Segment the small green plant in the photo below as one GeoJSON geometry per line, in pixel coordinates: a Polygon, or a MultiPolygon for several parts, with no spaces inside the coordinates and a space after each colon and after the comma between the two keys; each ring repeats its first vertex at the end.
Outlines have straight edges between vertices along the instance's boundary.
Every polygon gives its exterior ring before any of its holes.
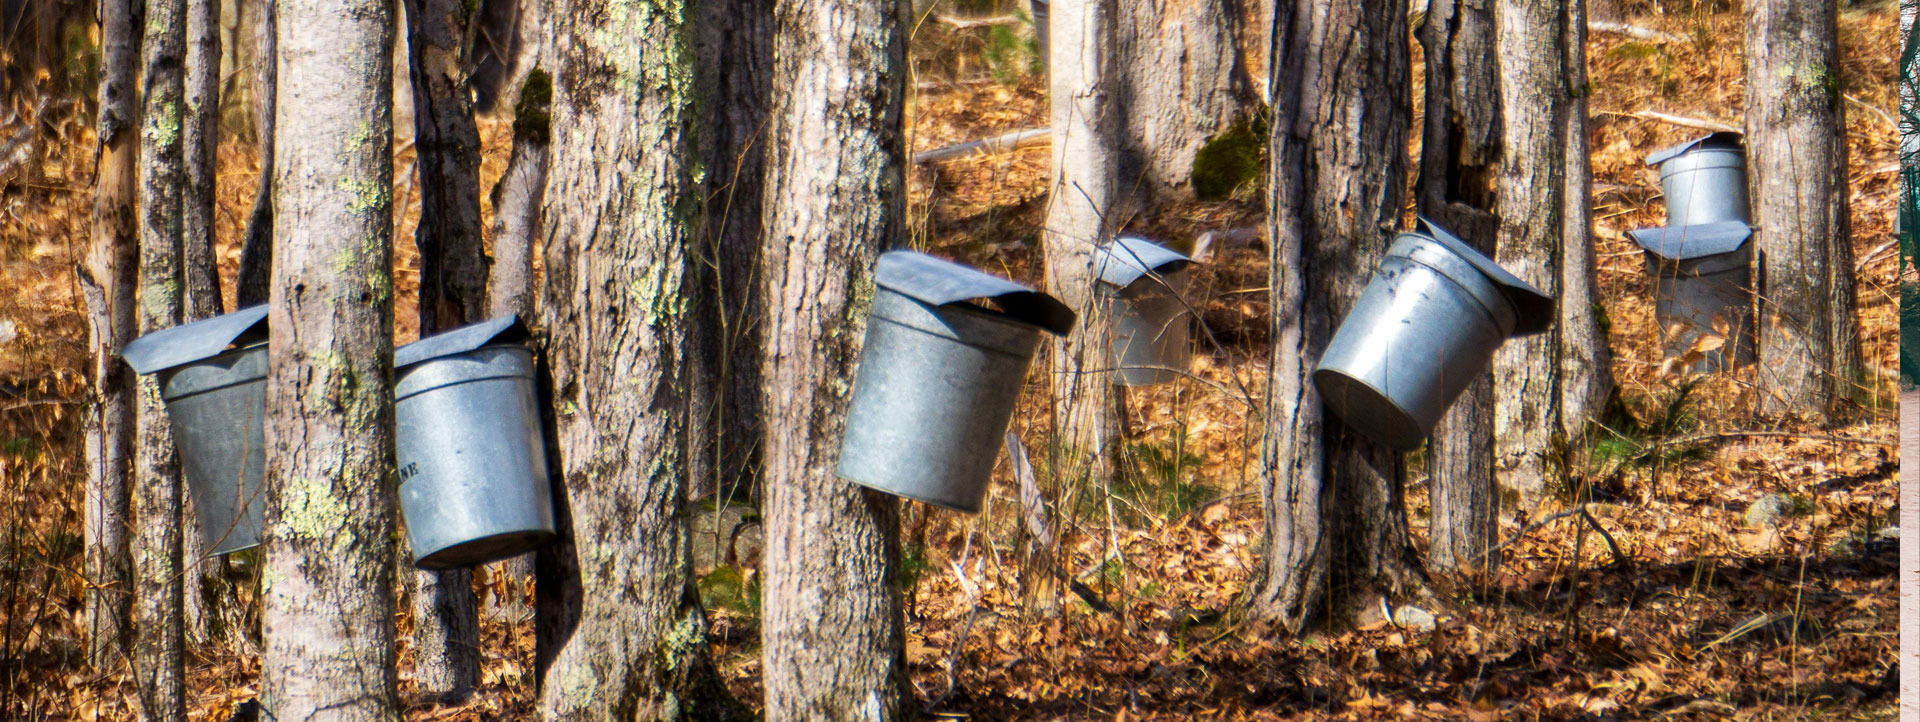
{"type": "Polygon", "coordinates": [[[721,609],[751,619],[757,619],[761,605],[761,588],[757,578],[750,578],[742,568],[732,565],[721,565],[699,579],[697,584],[703,605],[709,610],[721,609]]]}
{"type": "Polygon", "coordinates": [[[1700,380],[1693,378],[1674,388],[1672,395],[1663,400],[1650,400],[1656,410],[1645,420],[1630,411],[1627,404],[1611,405],[1601,432],[1594,435],[1592,458],[1603,464],[1625,464],[1648,465],[1677,463],[1705,458],[1705,452],[1691,445],[1667,443],[1674,437],[1693,431],[1698,425],[1689,403],[1692,394],[1700,380]]]}
{"type": "Polygon", "coordinates": [[[1672,57],[1665,48],[1652,43],[1631,41],[1615,47],[1611,52],[1614,57],[1624,59],[1647,59],[1653,67],[1652,79],[1656,92],[1665,96],[1672,96],[1678,92],[1679,84],[1672,57]]]}
{"type": "Polygon", "coordinates": [[[1017,27],[1025,26],[1031,28],[1032,22],[1024,11],[1016,10],[1014,14],[1022,20],[1021,25],[993,25],[986,30],[983,40],[982,58],[995,81],[1002,84],[1014,84],[1029,75],[1041,72],[1044,67],[1044,59],[1039,57],[1037,40],[1033,33],[1017,31],[1017,27]]]}
{"type": "Polygon", "coordinates": [[[1266,153],[1266,124],[1264,120],[1243,118],[1207,141],[1195,155],[1190,176],[1190,185],[1196,199],[1204,201],[1216,201],[1228,199],[1237,191],[1253,184],[1261,174],[1266,153]]]}
{"type": "MultiPolygon", "coordinates": [[[[1150,514],[1165,518],[1190,512],[1219,495],[1216,489],[1193,480],[1194,472],[1203,460],[1189,447],[1185,424],[1176,424],[1165,443],[1135,442],[1124,446],[1116,461],[1112,493],[1124,502],[1115,506],[1115,512],[1131,524],[1145,521],[1141,516],[1150,514]]],[[[1099,503],[1098,498],[1088,498],[1089,503],[1099,503]]]]}
{"type": "Polygon", "coordinates": [[[927,550],[924,544],[911,542],[904,545],[902,552],[902,558],[898,580],[899,587],[904,590],[911,590],[915,588],[931,565],[927,555],[927,550]]]}

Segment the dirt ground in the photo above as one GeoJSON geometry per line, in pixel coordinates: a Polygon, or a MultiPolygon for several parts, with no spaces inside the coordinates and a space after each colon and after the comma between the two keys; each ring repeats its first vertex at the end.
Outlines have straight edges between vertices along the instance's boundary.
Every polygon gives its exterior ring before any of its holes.
{"type": "MultiPolygon", "coordinates": [[[[1825,423],[1753,417],[1754,371],[1688,378],[1662,366],[1645,266],[1623,232],[1661,221],[1658,177],[1643,155],[1700,132],[1647,118],[1647,110],[1739,126],[1743,84],[1738,12],[1701,2],[1691,9],[1633,16],[1631,24],[1673,36],[1656,42],[1596,31],[1589,42],[1598,281],[1624,410],[1559,481],[1563,498],[1524,515],[1542,520],[1574,501],[1587,501],[1604,536],[1572,515],[1527,531],[1509,521],[1500,568],[1484,578],[1437,580],[1445,602],[1434,629],[1334,629],[1293,641],[1260,634],[1233,609],[1255,569],[1260,499],[1248,469],[1261,424],[1253,408],[1265,375],[1267,265],[1259,242],[1216,256],[1194,276],[1207,331],[1188,380],[1131,393],[1123,473],[1109,495],[1085,491],[1056,500],[1071,511],[1059,532],[1069,565],[1109,612],[1059,590],[1041,590],[1042,604],[1023,602],[1016,489],[1002,463],[987,512],[972,517],[907,505],[909,663],[918,695],[939,718],[1367,720],[1893,719],[1897,587],[1895,414],[1898,330],[1892,221],[1896,199],[1894,5],[1850,5],[1841,18],[1862,359],[1850,413],[1825,423]],[[1770,525],[1747,524],[1749,506],[1777,494],[1781,516],[1770,525]]],[[[135,691],[123,659],[96,671],[82,661],[82,436],[87,328],[72,270],[86,249],[93,140],[83,123],[68,125],[44,172],[0,199],[0,528],[0,717],[27,720],[131,719],[135,691]]],[[[1036,283],[1048,156],[1044,144],[941,162],[912,171],[913,245],[1036,283]]],[[[1045,124],[1042,80],[981,62],[920,75],[911,107],[913,147],[920,150],[1045,124]]],[[[532,709],[531,631],[526,619],[487,618],[484,689],[459,706],[413,702],[410,720],[524,720],[532,709]]],[[[755,592],[750,549],[736,565],[702,570],[719,661],[737,694],[758,703],[755,592]]],[[[256,650],[245,641],[196,647],[188,664],[194,720],[220,721],[256,692],[256,650]]],[[[1178,206],[1135,225],[1173,241],[1261,223],[1255,192],[1227,202],[1178,206]]],[[[222,150],[218,216],[222,240],[238,238],[258,171],[249,149],[237,143],[222,150]]],[[[419,207],[412,183],[395,191],[398,294],[411,300],[419,267],[410,240],[419,207]]],[[[1428,490],[1417,453],[1407,498],[1416,544],[1425,546],[1428,490]]],[[[1028,448],[1043,446],[1043,391],[1031,387],[1016,420],[1028,448]]],[[[505,125],[488,120],[486,173],[497,178],[507,153],[505,125]]],[[[927,57],[965,55],[991,43],[957,32],[927,57]]],[[[482,574],[488,597],[522,594],[525,581],[482,574]]],[[[401,309],[398,340],[416,337],[411,308],[401,309]]],[[[411,178],[411,150],[396,155],[396,177],[411,178]]],[[[231,279],[239,249],[223,244],[223,272],[231,279]]],[[[410,650],[403,650],[402,691],[411,693],[410,650]]]]}

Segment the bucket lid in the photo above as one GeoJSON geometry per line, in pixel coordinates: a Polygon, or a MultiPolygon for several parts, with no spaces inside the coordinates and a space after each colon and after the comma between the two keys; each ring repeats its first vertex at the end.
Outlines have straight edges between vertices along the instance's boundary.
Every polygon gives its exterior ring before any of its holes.
{"type": "Polygon", "coordinates": [[[1752,235],[1752,227],[1738,221],[1722,221],[1712,223],[1673,227],[1651,228],[1629,231],[1627,235],[1649,253],[1664,259],[1674,261],[1688,261],[1738,252],[1746,246],[1752,235]]]}
{"type": "Polygon", "coordinates": [[[139,374],[148,374],[213,357],[231,348],[265,335],[268,306],[261,304],[234,312],[149,333],[130,342],[121,350],[121,357],[139,374]]]}
{"type": "Polygon", "coordinates": [[[1101,282],[1119,288],[1125,288],[1150,273],[1171,273],[1185,267],[1191,260],[1188,256],[1144,238],[1128,236],[1118,238],[1108,245],[1099,248],[1094,252],[1101,282]]]}
{"type": "Polygon", "coordinates": [[[1019,322],[1040,327],[1056,335],[1067,335],[1076,320],[1075,312],[1051,296],[1015,282],[979,271],[964,265],[913,251],[890,251],[879,256],[875,271],[875,284],[932,306],[943,306],[980,298],[991,298],[1002,311],[1001,315],[1019,322]]]}
{"type": "Polygon", "coordinates": [[[1696,150],[1743,150],[1743,138],[1742,133],[1722,131],[1695,138],[1655,152],[1646,158],[1646,163],[1651,166],[1657,166],[1667,161],[1696,150]]]}
{"type": "Polygon", "coordinates": [[[424,338],[395,349],[394,366],[396,370],[436,358],[473,351],[492,343],[518,342],[531,336],[516,314],[509,314],[424,338]]]}
{"type": "Polygon", "coordinates": [[[1521,336],[1544,332],[1552,325],[1554,312],[1554,299],[1511,273],[1464,241],[1425,217],[1420,217],[1414,235],[1426,237],[1445,246],[1473,266],[1495,284],[1512,305],[1515,312],[1515,323],[1512,336],[1521,336]]]}

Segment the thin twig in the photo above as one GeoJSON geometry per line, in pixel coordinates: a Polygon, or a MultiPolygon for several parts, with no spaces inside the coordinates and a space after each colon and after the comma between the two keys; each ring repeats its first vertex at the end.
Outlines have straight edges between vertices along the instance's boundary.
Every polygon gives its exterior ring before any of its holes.
{"type": "Polygon", "coordinates": [[[1898,130],[1899,126],[1897,122],[1892,115],[1883,109],[1863,101],[1851,94],[1842,94],[1846,99],[1868,110],[1876,115],[1885,122],[1890,129],[1898,130]]]}
{"type": "Polygon", "coordinates": [[[1587,504],[1581,504],[1576,509],[1579,515],[1598,532],[1605,542],[1617,565],[1624,568],[1631,567],[1631,559],[1623,554],[1617,542],[1611,534],[1601,526],[1597,519],[1591,515],[1587,504]]]}
{"type": "Polygon", "coordinates": [[[945,692],[939,697],[930,701],[925,707],[930,711],[942,705],[954,694],[958,687],[958,664],[965,644],[975,620],[986,607],[980,604],[975,604],[964,621],[950,651],[947,667],[948,686],[945,692]]]}

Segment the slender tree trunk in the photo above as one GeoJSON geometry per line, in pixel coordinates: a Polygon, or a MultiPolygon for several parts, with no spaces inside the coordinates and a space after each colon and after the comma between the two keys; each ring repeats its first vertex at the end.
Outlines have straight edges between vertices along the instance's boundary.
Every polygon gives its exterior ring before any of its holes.
{"type": "Polygon", "coordinates": [[[547,196],[543,317],[553,378],[560,469],[566,483],[561,504],[570,518],[570,539],[541,556],[542,610],[537,616],[542,715],[549,720],[724,718],[736,712],[707,655],[704,616],[692,583],[686,519],[685,398],[689,250],[698,234],[699,189],[694,177],[694,74],[689,7],[644,1],[638,8],[606,0],[567,0],[556,7],[553,64],[567,70],[553,106],[555,128],[549,179],[569,192],[547,196]]]}
{"type": "Polygon", "coordinates": [[[764,293],[769,302],[764,351],[766,522],[763,634],[766,720],[909,720],[916,711],[905,666],[899,563],[898,499],[849,484],[835,474],[849,390],[871,290],[871,270],[878,251],[905,233],[905,150],[902,130],[906,52],[898,2],[859,0],[846,3],[783,3],[776,7],[772,146],[768,160],[764,293]]]}
{"type": "MultiPolygon", "coordinates": [[[[219,110],[220,71],[219,0],[187,0],[187,50],[184,85],[183,150],[184,163],[182,260],[185,292],[183,321],[196,321],[221,314],[222,308],[214,219],[219,110]]],[[[229,591],[221,560],[211,558],[200,532],[192,495],[186,495],[182,523],[183,556],[189,575],[184,591],[188,634],[199,644],[224,644],[228,639],[224,625],[229,591]]]]}
{"type": "Polygon", "coordinates": [[[276,80],[278,63],[276,21],[278,0],[259,0],[256,12],[251,14],[256,23],[245,30],[253,34],[256,51],[256,61],[253,67],[253,93],[255,104],[255,131],[259,169],[255,202],[245,227],[237,276],[235,308],[245,308],[267,302],[272,263],[274,220],[274,204],[276,97],[276,80]]]}
{"type": "MultiPolygon", "coordinates": [[[[131,549],[135,576],[134,629],[134,664],[143,720],[185,720],[182,513],[183,494],[179,465],[157,377],[144,375],[136,383],[137,435],[135,449],[131,549]]],[[[183,189],[186,180],[182,138],[187,14],[185,0],[153,0],[146,3],[144,15],[141,134],[139,172],[140,261],[137,322],[142,335],[180,324],[184,310],[182,297],[183,189]]]]}
{"type": "Polygon", "coordinates": [[[1558,269],[1562,300],[1557,305],[1558,398],[1559,434],[1555,447],[1566,465],[1578,464],[1590,430],[1596,425],[1614,388],[1611,357],[1606,331],[1602,328],[1591,205],[1592,201],[1591,144],[1588,111],[1589,80],[1586,57],[1587,22],[1585,12],[1586,0],[1568,0],[1565,52],[1565,82],[1571,93],[1565,138],[1564,205],[1562,248],[1558,269]]]}
{"type": "MultiPolygon", "coordinates": [[[[1424,47],[1426,85],[1422,158],[1416,190],[1420,212],[1491,255],[1497,227],[1492,214],[1493,188],[1498,172],[1500,106],[1495,77],[1494,19],[1489,0],[1431,0],[1418,36],[1424,47]]],[[[1499,503],[1493,470],[1494,416],[1494,383],[1490,374],[1481,374],[1447,412],[1430,441],[1427,455],[1431,511],[1427,566],[1437,570],[1491,569],[1498,561],[1487,553],[1497,536],[1499,503]]]]}
{"type": "Polygon", "coordinates": [[[1238,58],[1239,4],[1236,0],[1184,0],[1180,2],[1119,2],[1115,6],[1111,95],[1120,109],[1115,128],[1121,150],[1116,175],[1122,208],[1150,209],[1188,188],[1196,154],[1212,138],[1246,119],[1247,100],[1252,94],[1238,58]]]}
{"type": "MultiPolygon", "coordinates": [[[[479,137],[464,81],[462,42],[471,19],[463,0],[406,0],[406,15],[421,212],[415,238],[421,260],[419,311],[422,336],[485,319],[488,270],[484,252],[479,203],[479,137]]],[[[470,694],[480,681],[480,642],[471,569],[437,570],[408,570],[411,581],[416,685],[424,697],[458,701],[470,694]]]]}
{"type": "Polygon", "coordinates": [[[1920,715],[1920,671],[1911,661],[1920,657],[1920,390],[1905,384],[1900,393],[1901,472],[1899,481],[1900,571],[1899,585],[1900,603],[1899,645],[1900,649],[1899,696],[1902,715],[1909,719],[1920,715]]]}
{"type": "Polygon", "coordinates": [[[88,474],[86,510],[87,567],[96,591],[87,596],[88,652],[96,670],[109,665],[108,655],[119,649],[131,609],[128,603],[131,580],[128,554],[129,488],[135,420],[131,391],[135,377],[119,359],[118,350],[134,338],[136,277],[139,271],[139,229],[135,209],[136,145],[138,134],[138,96],[139,38],[134,25],[134,0],[107,0],[101,3],[102,71],[97,135],[101,148],[95,184],[91,247],[81,279],[90,319],[94,417],[87,434],[88,474]]]}
{"type": "Polygon", "coordinates": [[[265,648],[262,657],[262,699],[268,716],[280,721],[349,722],[398,720],[394,615],[395,545],[392,360],[392,4],[384,0],[279,0],[279,78],[288,102],[275,111],[291,132],[276,136],[274,248],[269,319],[274,350],[268,378],[266,567],[261,580],[265,648]]]}
{"type": "Polygon", "coordinates": [[[1747,93],[1746,138],[1760,257],[1760,346],[1764,412],[1824,418],[1854,393],[1860,368],[1854,313],[1855,304],[1847,177],[1848,164],[1834,0],[1750,0],[1745,4],[1747,93]]]}
{"type": "Polygon", "coordinates": [[[1273,23],[1273,121],[1270,138],[1270,253],[1275,339],[1262,445],[1262,488],[1267,527],[1262,566],[1249,600],[1256,619],[1297,634],[1322,615],[1364,621],[1386,602],[1427,598],[1424,573],[1410,543],[1401,495],[1403,473],[1398,455],[1363,438],[1325,414],[1309,376],[1335,327],[1372,274],[1398,221],[1405,189],[1405,144],[1410,122],[1408,30],[1404,5],[1391,0],[1305,0],[1280,4],[1273,23]]]}

